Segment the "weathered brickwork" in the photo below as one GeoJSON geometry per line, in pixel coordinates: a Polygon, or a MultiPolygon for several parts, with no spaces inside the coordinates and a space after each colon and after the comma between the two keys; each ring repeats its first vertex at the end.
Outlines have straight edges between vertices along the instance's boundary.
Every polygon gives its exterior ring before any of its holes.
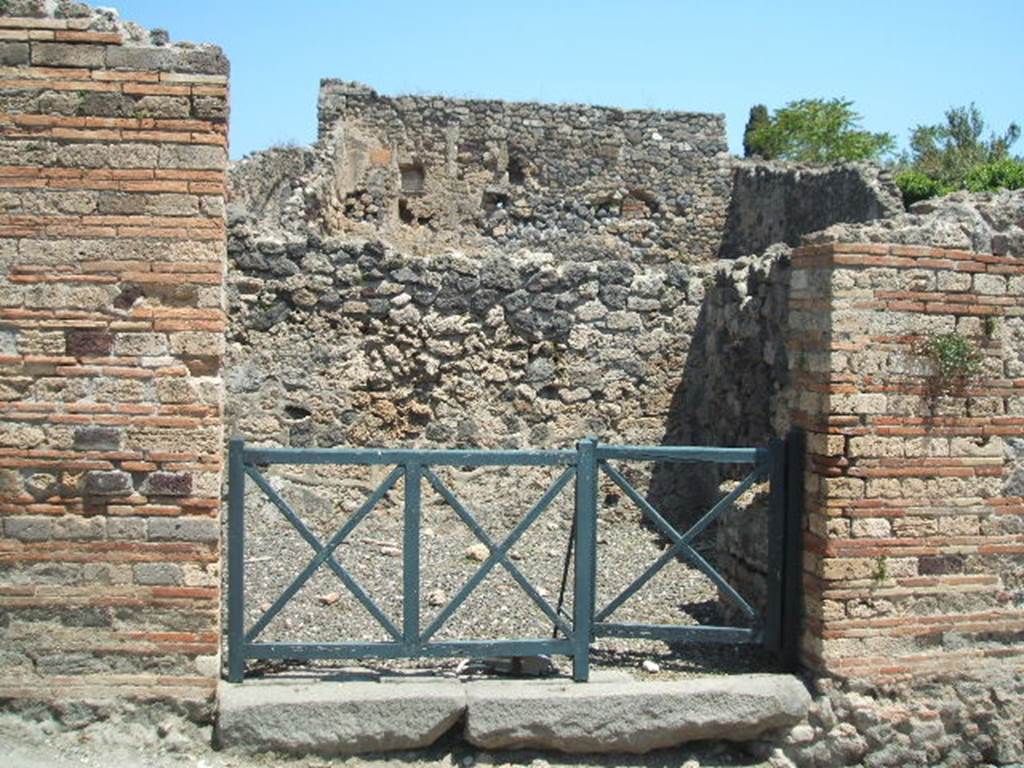
{"type": "Polygon", "coordinates": [[[223,450],[221,364],[223,351],[224,175],[226,165],[227,63],[218,48],[154,44],[143,29],[118,22],[114,14],[65,3],[48,15],[42,3],[11,2],[0,19],[0,396],[0,697],[73,698],[106,689],[130,696],[208,701],[219,669],[219,501],[223,450]]]}
{"type": "Polygon", "coordinates": [[[809,665],[844,677],[885,680],[964,670],[1020,668],[1024,649],[1024,489],[1021,482],[1024,370],[1019,350],[1024,309],[1024,263],[1015,257],[911,245],[836,243],[802,247],[793,256],[788,340],[792,382],[797,395],[793,421],[808,430],[804,656],[809,665]],[[943,381],[928,347],[942,340],[964,344],[978,363],[943,381]]]}

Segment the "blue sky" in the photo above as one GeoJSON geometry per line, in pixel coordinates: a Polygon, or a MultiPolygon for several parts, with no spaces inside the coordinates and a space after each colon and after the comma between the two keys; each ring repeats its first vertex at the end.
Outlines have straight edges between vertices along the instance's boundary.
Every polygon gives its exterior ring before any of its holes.
{"type": "Polygon", "coordinates": [[[173,39],[219,43],[232,60],[232,157],[281,142],[308,143],[315,138],[317,88],[322,76],[360,81],[386,94],[410,93],[555,102],[582,102],[624,107],[724,112],[732,151],[741,152],[743,127],[751,104],[761,102],[773,109],[795,98],[840,96],[853,99],[868,129],[893,132],[903,144],[913,124],[939,122],[948,106],[977,102],[992,129],[1003,130],[1010,121],[1024,122],[1024,44],[1024,0],[793,1],[597,0],[471,0],[275,0],[110,0],[125,19],[169,30],[173,39]]]}

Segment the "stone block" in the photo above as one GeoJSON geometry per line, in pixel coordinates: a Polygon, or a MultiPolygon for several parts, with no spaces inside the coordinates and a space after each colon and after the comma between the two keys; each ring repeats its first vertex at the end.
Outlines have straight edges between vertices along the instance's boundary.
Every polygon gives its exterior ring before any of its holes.
{"type": "Polygon", "coordinates": [[[71,540],[95,540],[105,538],[105,517],[83,517],[72,515],[56,518],[53,523],[53,538],[71,540]]]}
{"type": "Polygon", "coordinates": [[[484,681],[467,684],[466,740],[483,749],[548,749],[572,753],[614,752],[639,754],[697,740],[748,740],[775,729],[796,725],[804,718],[812,699],[799,679],[786,675],[732,675],[724,677],[646,683],[617,679],[579,684],[562,681],[484,681]]]}
{"type": "Polygon", "coordinates": [[[22,490],[22,479],[20,473],[9,469],[0,469],[0,497],[8,497],[18,495],[22,490]]]}
{"type": "Polygon", "coordinates": [[[33,42],[31,48],[31,63],[36,66],[68,67],[85,68],[100,68],[104,66],[105,56],[105,46],[41,42],[33,42]]]}
{"type": "Polygon", "coordinates": [[[207,75],[216,75],[227,76],[230,71],[230,63],[219,47],[210,45],[204,45],[193,48],[179,49],[175,52],[178,54],[175,64],[175,69],[180,72],[187,73],[197,73],[207,75]]]}
{"type": "MultiPolygon", "coordinates": [[[[186,118],[190,116],[190,105],[188,97],[180,96],[148,95],[137,100],[134,106],[136,114],[140,117],[166,118],[186,118]]],[[[195,114],[199,118],[209,117],[207,115],[195,114]]],[[[220,117],[225,117],[222,113],[220,117]]]]}
{"type": "Polygon", "coordinates": [[[204,518],[177,517],[173,518],[151,518],[148,523],[148,538],[153,541],[215,542],[219,540],[219,529],[216,520],[204,518]]]}
{"type": "Polygon", "coordinates": [[[117,451],[121,446],[121,432],[116,427],[91,426],[80,427],[75,430],[73,446],[77,450],[117,451]]]}
{"type": "Polygon", "coordinates": [[[972,278],[970,273],[964,273],[947,270],[943,270],[938,273],[937,278],[937,286],[940,291],[953,292],[967,291],[971,288],[972,278]]]}
{"type": "Polygon", "coordinates": [[[963,573],[964,567],[963,557],[958,555],[943,555],[939,556],[923,556],[918,559],[918,571],[922,576],[956,574],[963,573]]]}
{"type": "Polygon", "coordinates": [[[640,330],[643,325],[640,315],[635,312],[625,311],[616,311],[609,314],[606,319],[606,325],[610,330],[619,331],[640,330]]]}
{"type": "Polygon", "coordinates": [[[178,564],[164,562],[157,562],[153,563],[138,563],[133,566],[133,579],[136,584],[151,586],[172,586],[179,585],[182,580],[182,570],[178,564]]]}
{"type": "Polygon", "coordinates": [[[46,441],[46,434],[43,429],[37,426],[12,422],[0,422],[0,446],[22,449],[37,447],[46,441]]]}
{"type": "Polygon", "coordinates": [[[213,120],[223,120],[227,118],[228,112],[228,107],[227,100],[221,97],[198,96],[193,98],[192,103],[192,110],[194,118],[213,120]]]}
{"type": "Polygon", "coordinates": [[[192,492],[193,483],[191,474],[186,473],[164,472],[152,472],[145,478],[140,489],[142,493],[151,496],[189,496],[192,492]]]}
{"type": "Polygon", "coordinates": [[[168,349],[166,334],[152,333],[118,333],[114,342],[113,348],[116,355],[139,356],[152,356],[166,354],[168,349]]]}
{"type": "Polygon", "coordinates": [[[73,330],[66,333],[66,353],[71,356],[78,357],[109,357],[113,349],[114,335],[105,331],[83,330],[73,330]]]}
{"type": "Polygon", "coordinates": [[[29,62],[29,47],[28,43],[20,42],[0,42],[0,66],[12,66],[27,65],[29,62]]]}
{"type": "Polygon", "coordinates": [[[128,495],[134,491],[131,474],[121,471],[88,471],[84,478],[84,492],[89,495],[128,495]]]}
{"type": "Polygon", "coordinates": [[[175,68],[178,58],[176,49],[168,47],[128,46],[111,46],[106,49],[105,66],[112,69],[122,69],[142,71],[169,71],[175,68]]]}
{"type": "Polygon", "coordinates": [[[14,355],[18,354],[18,332],[10,329],[0,330],[0,355],[14,355]]]}
{"type": "Polygon", "coordinates": [[[224,354],[225,343],[224,334],[203,332],[181,332],[170,335],[170,350],[172,354],[180,356],[215,356],[224,354]]]}
{"type": "Polygon", "coordinates": [[[466,707],[466,697],[461,685],[454,680],[402,681],[386,684],[374,682],[322,682],[299,684],[276,680],[254,681],[239,685],[221,683],[218,689],[217,741],[221,747],[242,749],[253,752],[273,751],[294,754],[347,754],[412,749],[429,746],[454,726],[462,717],[466,707]]]}
{"type": "Polygon", "coordinates": [[[44,541],[50,539],[52,531],[52,524],[49,518],[33,516],[12,516],[4,519],[3,524],[5,536],[14,539],[27,542],[44,541]]]}
{"type": "Polygon", "coordinates": [[[153,165],[162,169],[222,170],[227,164],[226,150],[216,146],[201,146],[174,144],[164,144],[159,146],[159,161],[153,165]]]}
{"type": "Polygon", "coordinates": [[[852,521],[852,534],[856,537],[884,538],[890,536],[891,532],[891,525],[889,520],[882,518],[860,518],[852,521]]]}
{"type": "Polygon", "coordinates": [[[1007,278],[999,275],[985,274],[975,274],[973,280],[973,285],[975,293],[991,295],[1004,295],[1007,291],[1007,278]]]}
{"type": "Polygon", "coordinates": [[[111,517],[107,519],[106,528],[108,538],[112,540],[129,540],[140,541],[145,539],[146,533],[146,522],[144,518],[134,517],[111,517]]]}

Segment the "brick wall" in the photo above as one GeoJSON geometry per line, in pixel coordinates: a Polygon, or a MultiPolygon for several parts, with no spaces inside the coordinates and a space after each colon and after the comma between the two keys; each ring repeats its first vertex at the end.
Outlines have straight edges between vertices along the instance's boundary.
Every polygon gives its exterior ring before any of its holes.
{"type": "Polygon", "coordinates": [[[58,695],[65,699],[100,692],[208,701],[219,671],[219,501],[222,463],[222,389],[224,236],[223,203],[227,121],[227,63],[218,48],[170,45],[104,12],[85,12],[79,18],[52,18],[31,2],[4,4],[37,16],[0,17],[0,366],[0,698],[58,695]]]}
{"type": "Polygon", "coordinates": [[[794,254],[791,288],[789,353],[797,399],[794,421],[808,430],[807,517],[805,568],[806,623],[803,645],[805,660],[812,666],[851,678],[882,680],[970,670],[1019,668],[1024,657],[1024,420],[1024,366],[1020,354],[1024,337],[1024,262],[1015,258],[914,246],[829,244],[803,247],[794,254]],[[979,361],[976,375],[943,382],[926,347],[954,333],[979,361]]]}

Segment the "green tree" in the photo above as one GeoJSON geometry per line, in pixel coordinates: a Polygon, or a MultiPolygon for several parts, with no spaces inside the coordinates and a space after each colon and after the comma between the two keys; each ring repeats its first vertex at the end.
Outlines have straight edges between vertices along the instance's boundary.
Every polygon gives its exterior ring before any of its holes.
{"type": "Polygon", "coordinates": [[[962,189],[977,191],[1024,187],[1024,162],[1010,155],[1010,149],[1020,136],[1020,127],[1012,122],[1002,134],[991,133],[985,138],[985,121],[974,103],[968,106],[951,108],[945,114],[945,123],[933,125],[919,125],[911,132],[910,151],[902,156],[896,180],[908,205],[916,201],[962,189]]]}
{"type": "Polygon", "coordinates": [[[763,126],[769,123],[769,115],[766,105],[758,104],[751,108],[745,129],[743,141],[744,157],[760,157],[766,159],[771,159],[767,147],[763,147],[757,142],[756,134],[763,126]]]}
{"type": "Polygon", "coordinates": [[[855,161],[878,161],[895,148],[895,140],[889,133],[873,133],[860,128],[861,116],[852,108],[853,102],[845,99],[807,99],[794,101],[777,110],[766,121],[752,127],[748,124],[749,134],[744,144],[759,148],[762,156],[816,165],[855,161]]]}

